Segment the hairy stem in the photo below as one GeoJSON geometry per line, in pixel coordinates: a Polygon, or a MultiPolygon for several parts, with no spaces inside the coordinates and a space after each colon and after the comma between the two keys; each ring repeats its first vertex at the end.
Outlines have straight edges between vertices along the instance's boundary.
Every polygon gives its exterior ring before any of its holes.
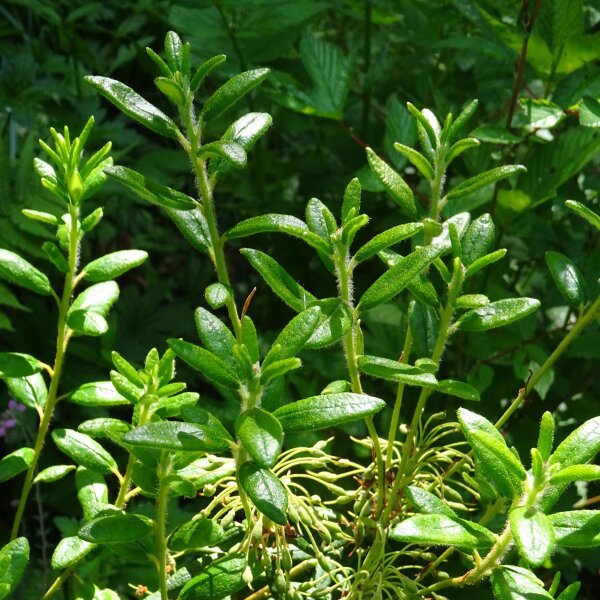
{"type": "Polygon", "coordinates": [[[169,488],[167,478],[171,472],[172,466],[172,458],[167,454],[162,455],[158,468],[159,488],[157,498],[157,504],[155,524],[155,540],[157,551],[157,563],[161,600],[168,600],[167,581],[167,562],[166,525],[169,488]]]}

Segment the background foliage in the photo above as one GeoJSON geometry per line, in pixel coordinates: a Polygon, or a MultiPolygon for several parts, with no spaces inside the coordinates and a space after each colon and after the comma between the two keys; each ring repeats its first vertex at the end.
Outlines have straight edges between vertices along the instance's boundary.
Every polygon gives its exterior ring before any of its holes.
{"type": "MultiPolygon", "coordinates": [[[[195,64],[221,52],[229,59],[209,81],[207,91],[217,89],[223,78],[254,66],[269,66],[273,73],[239,110],[261,110],[273,114],[274,125],[254,151],[250,168],[226,179],[217,194],[222,231],[248,217],[268,211],[301,215],[307,200],[316,195],[337,214],[345,185],[355,175],[361,179],[371,220],[383,229],[399,223],[397,212],[367,168],[364,147],[370,146],[403,173],[418,197],[425,197],[418,175],[392,146],[396,140],[410,146],[418,136],[405,102],[431,107],[438,115],[458,112],[470,98],[479,98],[479,109],[471,124],[483,144],[455,161],[453,175],[462,178],[503,163],[522,163],[529,169],[510,185],[490,186],[446,206],[446,217],[465,209],[492,213],[499,231],[495,245],[508,248],[509,268],[491,266],[479,288],[493,300],[508,296],[530,296],[542,299],[543,311],[510,327],[469,337],[459,334],[444,359],[444,376],[467,380],[480,390],[483,400],[477,411],[493,420],[555,346],[575,316],[555,287],[543,255],[550,249],[570,256],[580,267],[594,296],[600,253],[596,232],[563,207],[567,197],[598,207],[600,184],[600,8],[594,0],[491,1],[485,0],[281,0],[179,1],[123,0],[118,3],[8,0],[0,6],[0,245],[44,261],[38,246],[46,231],[20,214],[25,205],[52,212],[52,198],[38,183],[32,167],[38,140],[52,124],[80,130],[90,113],[97,116],[91,146],[112,140],[114,160],[193,196],[183,155],[117,113],[81,82],[86,73],[103,74],[127,83],[158,106],[166,106],[151,82],[152,65],[143,48],[160,46],[167,30],[174,29],[192,44],[195,64]]],[[[192,253],[167,218],[111,182],[100,193],[107,217],[87,241],[90,254],[135,247],[149,252],[147,264],[123,278],[121,299],[112,314],[109,334],[96,340],[74,340],[63,380],[65,389],[106,376],[113,348],[139,364],[151,346],[164,350],[166,337],[194,338],[193,309],[202,302],[200,291],[215,278],[208,261],[192,253]]],[[[536,426],[543,409],[555,413],[564,432],[600,412],[598,324],[579,338],[541,382],[505,433],[511,444],[526,449],[535,445],[536,426]]],[[[13,295],[0,283],[0,348],[33,353],[49,362],[53,354],[54,327],[46,300],[23,292],[13,295]]],[[[275,298],[237,252],[227,255],[238,297],[245,297],[257,285],[250,312],[267,345],[290,316],[288,308],[275,298]]],[[[69,524],[64,516],[75,490],[68,484],[41,490],[26,526],[46,556],[69,524]]],[[[319,297],[335,295],[330,281],[320,277],[318,260],[298,241],[263,235],[252,242],[255,247],[275,255],[294,277],[319,297]]],[[[396,359],[405,326],[403,307],[388,303],[365,315],[366,345],[370,353],[396,359]]],[[[288,377],[287,398],[296,399],[318,393],[330,380],[346,377],[339,348],[303,355],[310,368],[288,377]]],[[[599,553],[561,552],[552,559],[567,578],[583,577],[585,598],[598,598],[599,553]]],[[[179,375],[227,422],[228,406],[183,366],[179,375]]],[[[25,443],[34,433],[26,412],[2,438],[2,455],[25,443]]],[[[90,562],[98,582],[130,594],[117,566],[90,562]]],[[[561,501],[565,507],[599,495],[598,483],[574,487],[561,501]]],[[[49,576],[43,559],[35,568],[22,597],[39,598],[37,584],[49,576]]],[[[86,419],[85,408],[59,405],[57,420],[64,426],[86,419]]],[[[2,514],[10,514],[17,483],[2,496],[2,514]]],[[[130,576],[141,581],[151,576],[128,567],[130,576]]],[[[1,390],[0,410],[7,409],[9,396],[1,390]]],[[[429,409],[455,409],[436,400],[429,409]]],[[[350,452],[341,436],[335,451],[350,452]]],[[[48,443],[48,465],[56,450],[48,443]]],[[[346,429],[359,434],[362,424],[346,429]]]]}

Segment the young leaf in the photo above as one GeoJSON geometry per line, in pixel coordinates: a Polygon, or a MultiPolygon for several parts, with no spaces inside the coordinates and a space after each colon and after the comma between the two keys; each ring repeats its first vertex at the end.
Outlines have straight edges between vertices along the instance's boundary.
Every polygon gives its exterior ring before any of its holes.
{"type": "Polygon", "coordinates": [[[176,124],[160,110],[151,104],[129,87],[118,81],[109,78],[96,76],[87,76],[83,79],[93,87],[125,114],[157,133],[177,140],[179,130],[176,124]]]}
{"type": "Polygon", "coordinates": [[[232,440],[225,430],[207,425],[168,421],[151,423],[135,428],[123,436],[122,441],[127,444],[134,447],[162,450],[167,450],[173,452],[221,452],[228,449],[232,440]]]}
{"type": "Polygon", "coordinates": [[[343,336],[352,326],[352,312],[349,306],[341,301],[339,298],[333,297],[315,301],[314,305],[320,308],[320,314],[315,328],[312,334],[308,340],[304,345],[305,348],[314,349],[318,349],[326,347],[340,340],[343,336]]]}
{"type": "Polygon", "coordinates": [[[394,245],[405,239],[414,235],[423,229],[423,224],[422,222],[404,224],[393,227],[377,235],[364,245],[358,249],[354,256],[354,261],[361,262],[375,255],[382,250],[394,245]]]}
{"type": "Polygon", "coordinates": [[[78,532],[78,536],[85,541],[96,544],[131,542],[138,540],[152,532],[152,520],[141,515],[131,514],[124,514],[116,511],[116,513],[98,517],[82,526],[78,532]]]}
{"type": "Polygon", "coordinates": [[[372,308],[389,300],[396,296],[437,258],[444,252],[443,248],[438,245],[429,245],[431,246],[420,247],[406,257],[400,259],[397,263],[381,276],[368,288],[359,301],[359,307],[364,310],[372,308]]]}
{"type": "Polygon", "coordinates": [[[93,438],[106,438],[110,440],[117,441],[126,433],[131,429],[131,425],[126,422],[119,419],[106,417],[100,417],[81,422],[78,426],[78,431],[87,435],[93,438]]]}
{"type": "Polygon", "coordinates": [[[549,460],[549,465],[560,464],[562,468],[578,464],[583,464],[593,459],[600,451],[600,417],[596,417],[587,421],[568,435],[566,439],[560,444],[552,455],[549,460]]]}
{"type": "Polygon", "coordinates": [[[277,232],[287,234],[302,240],[310,246],[323,253],[329,256],[330,250],[329,244],[320,237],[309,230],[306,224],[298,218],[289,215],[275,214],[265,214],[242,221],[226,232],[225,237],[228,239],[233,239],[245,237],[259,233],[270,232],[277,232]]]}
{"type": "Polygon", "coordinates": [[[232,166],[239,168],[243,168],[247,162],[247,157],[246,152],[242,145],[236,142],[219,140],[220,141],[211,142],[200,147],[197,153],[197,157],[201,159],[221,159],[232,166]]]}
{"type": "Polygon", "coordinates": [[[557,513],[548,516],[554,528],[556,537],[556,542],[559,546],[573,548],[587,548],[600,546],[600,512],[596,510],[577,510],[557,513]]]}
{"type": "Polygon", "coordinates": [[[450,191],[445,197],[449,200],[458,199],[474,192],[481,188],[511,176],[516,173],[527,171],[525,167],[521,165],[504,165],[479,174],[464,181],[450,191]]]}
{"type": "Polygon", "coordinates": [[[392,198],[405,213],[411,218],[417,218],[417,212],[413,192],[400,175],[378,156],[371,148],[367,148],[367,159],[372,172],[378,178],[392,198]]]}
{"type": "Polygon", "coordinates": [[[257,333],[253,321],[247,314],[242,319],[242,330],[241,341],[247,349],[253,362],[254,363],[258,362],[260,356],[257,333]]]}
{"type": "Polygon", "coordinates": [[[490,301],[488,297],[482,294],[469,294],[458,297],[455,303],[456,309],[474,309],[484,307],[489,305],[490,301]]]}
{"type": "Polygon", "coordinates": [[[70,429],[57,429],[52,432],[52,438],[59,449],[78,464],[88,469],[93,470],[104,474],[118,472],[118,467],[113,457],[97,442],[87,435],[70,429]]]}
{"type": "Polygon", "coordinates": [[[537,449],[543,461],[548,461],[552,452],[554,438],[555,424],[553,416],[550,412],[546,411],[542,416],[537,445],[537,449]]]}
{"type": "Polygon", "coordinates": [[[84,279],[94,282],[101,282],[111,280],[144,263],[148,256],[147,252],[138,250],[123,250],[108,254],[89,263],[84,269],[84,279]]]}
{"type": "Polygon", "coordinates": [[[397,142],[393,144],[395,149],[409,160],[413,165],[427,180],[434,180],[434,172],[433,167],[429,160],[415,149],[397,142]]]}
{"type": "Polygon", "coordinates": [[[511,565],[502,565],[492,571],[491,578],[491,582],[494,595],[497,600],[552,600],[552,596],[544,589],[544,585],[542,581],[536,577],[534,573],[524,568],[511,565]]]}
{"type": "Polygon", "coordinates": [[[343,200],[342,208],[341,212],[342,216],[342,223],[346,224],[349,218],[355,217],[360,214],[361,196],[361,185],[358,178],[355,178],[350,181],[345,190],[343,200]]]}
{"type": "Polygon", "coordinates": [[[285,359],[294,357],[302,349],[313,333],[318,323],[321,312],[319,306],[314,306],[300,313],[289,322],[274,341],[263,362],[263,367],[267,367],[271,363],[285,359]]]}
{"type": "Polygon", "coordinates": [[[531,298],[515,298],[513,299],[505,299],[494,302],[484,307],[469,311],[459,318],[456,324],[459,329],[466,331],[478,332],[496,328],[506,325],[531,314],[539,308],[540,304],[539,300],[531,298]]]}
{"type": "Polygon", "coordinates": [[[240,385],[240,380],[237,373],[228,366],[228,364],[212,353],[200,347],[183,340],[173,339],[168,339],[167,342],[175,354],[195,369],[204,374],[207,378],[216,383],[231,389],[238,389],[240,385]]]}
{"type": "Polygon", "coordinates": [[[99,472],[82,467],[78,467],[75,476],[78,499],[82,507],[85,520],[90,520],[95,517],[97,513],[105,509],[108,502],[108,489],[103,476],[99,472]]]}
{"type": "Polygon", "coordinates": [[[41,373],[33,373],[35,374],[16,378],[5,377],[5,382],[8,388],[17,401],[31,408],[43,407],[47,401],[48,392],[45,381],[41,373]]]}
{"type": "Polygon", "coordinates": [[[452,518],[456,518],[457,516],[454,510],[443,501],[435,495],[420,487],[408,485],[404,489],[404,495],[410,504],[420,513],[446,516],[452,518]]]}
{"type": "Polygon", "coordinates": [[[115,165],[105,168],[105,173],[127,187],[141,198],[153,204],[167,209],[182,210],[191,210],[197,207],[197,202],[192,198],[183,193],[152,180],[133,170],[119,165],[115,165]]]}
{"type": "Polygon", "coordinates": [[[492,546],[496,540],[493,533],[479,524],[443,514],[421,514],[406,519],[391,529],[389,533],[390,538],[397,541],[430,545],[437,545],[454,546],[462,550],[486,549],[492,546]]]}
{"type": "Polygon", "coordinates": [[[40,271],[24,259],[15,253],[5,249],[0,248],[0,277],[11,283],[42,295],[50,295],[52,291],[48,278],[40,271]]]}
{"type": "Polygon", "coordinates": [[[17,449],[13,452],[6,455],[0,461],[0,483],[14,477],[20,473],[28,469],[34,459],[34,450],[30,448],[25,447],[17,449]]]}
{"type": "Polygon", "coordinates": [[[461,241],[462,249],[462,263],[467,267],[483,256],[489,251],[494,241],[495,233],[495,227],[491,216],[487,212],[473,221],[461,241]]]}
{"type": "Polygon", "coordinates": [[[502,259],[506,255],[507,251],[506,249],[500,249],[485,255],[473,261],[468,267],[465,272],[465,278],[471,277],[484,268],[502,259]]]}
{"type": "Polygon", "coordinates": [[[92,550],[97,546],[81,539],[78,535],[65,537],[61,540],[56,547],[52,555],[51,564],[54,569],[64,569],[78,562],[88,554],[92,550]]]}
{"type": "Polygon", "coordinates": [[[208,518],[201,517],[187,522],[176,529],[171,535],[169,539],[169,548],[174,551],[181,551],[199,548],[216,546],[226,539],[226,535],[223,527],[213,520],[208,518]]]}
{"type": "Polygon", "coordinates": [[[556,600],[575,600],[580,590],[581,586],[581,582],[576,581],[566,587],[556,598],[556,600]]]}
{"type": "Polygon", "coordinates": [[[39,372],[42,368],[42,364],[35,358],[27,354],[6,352],[0,352],[0,378],[18,378],[27,377],[39,372]]]}
{"type": "Polygon", "coordinates": [[[509,519],[511,531],[521,555],[533,566],[540,566],[550,555],[554,549],[555,539],[553,527],[548,517],[542,512],[535,509],[528,509],[524,507],[514,509],[510,512],[509,519]]]}
{"type": "Polygon", "coordinates": [[[240,440],[253,461],[260,467],[269,468],[274,465],[281,450],[283,439],[283,429],[277,418],[270,413],[260,408],[253,408],[240,414],[235,423],[235,427],[240,440]]]}
{"type": "Polygon", "coordinates": [[[44,469],[37,474],[34,480],[34,484],[43,482],[45,483],[54,482],[63,478],[70,472],[76,469],[75,465],[54,465],[56,466],[51,466],[44,469]]]}
{"type": "Polygon", "coordinates": [[[234,336],[224,323],[209,311],[199,306],[195,312],[195,322],[198,333],[204,347],[224,362],[234,371],[239,371],[239,365],[234,354],[234,348],[236,341],[234,336]]]}
{"type": "Polygon", "coordinates": [[[480,141],[475,138],[465,138],[458,141],[451,147],[446,155],[445,159],[447,164],[448,164],[457,158],[461,154],[466,150],[480,145],[480,141]]]}
{"type": "Polygon", "coordinates": [[[509,450],[503,437],[487,419],[461,407],[457,413],[461,429],[472,448],[479,462],[479,466],[485,478],[494,483],[501,493],[508,498],[513,498],[522,492],[522,481],[526,476],[525,470],[516,456],[509,450]]]}
{"type": "Polygon", "coordinates": [[[128,404],[129,400],[120,394],[115,388],[112,382],[107,381],[101,382],[91,382],[84,384],[71,393],[68,398],[72,402],[86,406],[114,406],[128,404]]]}
{"type": "Polygon", "coordinates": [[[452,142],[469,121],[476,110],[478,105],[478,101],[479,100],[475,99],[468,103],[458,116],[450,128],[448,136],[448,140],[452,142]]]}
{"type": "Polygon", "coordinates": [[[206,121],[213,120],[234,104],[256,86],[260,84],[268,75],[271,70],[264,68],[247,71],[234,76],[214,92],[206,102],[202,110],[202,118],[206,121]]]}
{"type": "Polygon", "coordinates": [[[436,387],[437,381],[434,375],[426,372],[416,367],[376,356],[363,355],[358,357],[358,365],[361,371],[368,375],[409,385],[432,388],[436,387]]]}
{"type": "Polygon", "coordinates": [[[182,45],[181,40],[178,34],[172,31],[168,31],[165,37],[164,44],[165,54],[167,59],[167,63],[172,72],[178,71],[182,71],[182,45]]]}
{"type": "Polygon", "coordinates": [[[226,55],[221,54],[213,57],[204,62],[197,70],[192,79],[190,83],[190,88],[192,92],[196,91],[206,76],[215,68],[220,64],[226,60],[226,55]]]}
{"type": "Polygon", "coordinates": [[[339,425],[370,416],[380,411],[385,405],[384,400],[363,394],[345,393],[336,393],[316,396],[293,402],[277,409],[272,413],[277,417],[285,432],[316,430],[339,425]]]}
{"type": "Polygon", "coordinates": [[[30,549],[28,540],[24,537],[20,537],[11,541],[0,549],[0,564],[2,568],[0,572],[0,586],[4,586],[8,591],[9,595],[16,590],[17,585],[19,584],[24,574],[29,558],[30,549]]]}
{"type": "Polygon", "coordinates": [[[59,248],[51,242],[47,241],[42,244],[42,250],[46,256],[46,257],[56,268],[60,272],[64,274],[69,271],[69,266],[68,262],[66,258],[59,248]]]}
{"type": "Polygon", "coordinates": [[[550,272],[560,292],[570,305],[577,308],[585,302],[584,281],[583,276],[577,266],[567,257],[560,253],[552,251],[548,251],[545,256],[550,272]]]}
{"type": "Polygon", "coordinates": [[[178,230],[190,245],[197,250],[204,253],[208,253],[210,247],[208,225],[200,209],[192,210],[179,210],[167,208],[166,212],[175,224],[178,230]]]}
{"type": "Polygon", "coordinates": [[[215,283],[208,286],[205,290],[205,298],[210,307],[215,310],[224,306],[233,298],[231,290],[221,283],[215,283]]]}
{"type": "Polygon", "coordinates": [[[554,485],[567,484],[576,481],[594,481],[600,479],[600,465],[572,465],[563,469],[550,476],[550,483],[554,485]]]}
{"type": "Polygon", "coordinates": [[[566,206],[574,212],[586,220],[597,229],[600,230],[600,215],[599,215],[581,203],[576,201],[571,200],[567,200],[565,203],[566,206]]]}
{"type": "Polygon", "coordinates": [[[113,281],[109,281],[92,285],[77,296],[71,305],[67,314],[67,325],[77,333],[96,336],[101,335],[107,331],[108,325],[104,319],[112,306],[117,299],[119,294],[119,289],[117,283],[113,281]]]}
{"type": "Polygon", "coordinates": [[[297,358],[288,358],[278,361],[276,361],[267,366],[262,372],[261,377],[261,382],[263,385],[267,385],[273,380],[284,375],[290,371],[299,368],[302,364],[301,360],[297,358]]]}
{"type": "Polygon", "coordinates": [[[111,371],[110,373],[111,383],[119,394],[127,399],[128,401],[134,405],[138,403],[143,394],[143,389],[132,383],[127,378],[116,371],[111,371]]]}
{"type": "Polygon", "coordinates": [[[286,514],[288,503],[287,491],[278,478],[270,471],[250,461],[242,464],[239,470],[239,480],[241,485],[253,503],[259,511],[274,522],[284,526],[287,522],[286,514]]]}

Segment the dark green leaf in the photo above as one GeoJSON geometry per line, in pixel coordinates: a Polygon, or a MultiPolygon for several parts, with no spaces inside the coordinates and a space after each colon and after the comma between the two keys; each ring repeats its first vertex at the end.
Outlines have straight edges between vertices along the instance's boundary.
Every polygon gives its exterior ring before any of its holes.
{"type": "Polygon", "coordinates": [[[472,193],[484,187],[520,172],[526,171],[525,167],[521,165],[505,165],[486,171],[468,179],[452,189],[446,196],[450,200],[457,199],[472,193]]]}
{"type": "Polygon", "coordinates": [[[576,308],[580,306],[585,302],[584,281],[583,277],[578,267],[567,257],[560,253],[552,251],[547,251],[545,257],[552,276],[560,292],[570,305],[576,308]]]}
{"type": "Polygon", "coordinates": [[[226,539],[226,535],[222,527],[216,522],[207,518],[200,517],[183,524],[172,533],[169,539],[169,548],[174,551],[179,551],[207,547],[216,546],[226,539]]]}
{"type": "Polygon", "coordinates": [[[522,98],[520,101],[526,122],[529,129],[535,129],[544,128],[549,129],[555,126],[564,119],[565,114],[561,107],[554,103],[548,100],[539,98],[522,98]]]}
{"type": "Polygon", "coordinates": [[[393,144],[395,149],[409,160],[413,165],[427,180],[434,180],[434,172],[433,167],[429,160],[415,149],[397,142],[393,144]]]}
{"type": "Polygon", "coordinates": [[[281,450],[283,439],[283,429],[277,418],[261,408],[253,408],[240,414],[236,421],[235,427],[240,440],[253,461],[260,467],[269,468],[274,465],[281,450]]]}
{"type": "Polygon", "coordinates": [[[87,435],[70,429],[57,429],[52,432],[52,437],[55,443],[60,450],[75,461],[77,464],[100,473],[116,473],[118,470],[117,464],[110,454],[97,442],[87,435]]]}
{"type": "Polygon", "coordinates": [[[0,483],[14,477],[20,473],[28,469],[33,462],[35,453],[33,449],[25,447],[16,450],[3,457],[0,461],[0,483]]]}
{"type": "Polygon", "coordinates": [[[106,438],[114,441],[118,441],[126,433],[131,429],[131,425],[119,419],[103,417],[87,420],[79,424],[78,431],[87,435],[93,438],[106,438]]]}
{"type": "Polygon", "coordinates": [[[344,303],[338,298],[333,297],[315,301],[314,305],[320,308],[320,314],[315,328],[308,341],[304,344],[304,348],[317,349],[326,347],[340,340],[352,325],[352,312],[348,305],[344,303]]]}
{"type": "Polygon", "coordinates": [[[278,478],[270,471],[252,462],[244,462],[239,469],[239,479],[243,488],[253,503],[259,511],[274,522],[284,526],[287,522],[286,514],[288,503],[287,491],[278,478]]]}
{"type": "Polygon", "coordinates": [[[450,148],[446,156],[446,163],[448,164],[457,158],[461,154],[466,150],[480,145],[479,139],[473,138],[466,138],[458,141],[450,148]]]}
{"type": "Polygon", "coordinates": [[[53,568],[62,570],[78,562],[88,554],[92,550],[95,548],[95,544],[91,544],[83,540],[78,536],[69,536],[60,541],[54,551],[52,556],[51,563],[53,568]]]}
{"type": "Polygon", "coordinates": [[[584,205],[579,202],[571,200],[567,200],[565,204],[568,208],[575,212],[580,216],[586,220],[597,229],[600,230],[600,216],[590,209],[584,205]]]}
{"type": "Polygon", "coordinates": [[[240,99],[256,86],[260,84],[268,75],[271,70],[264,68],[244,72],[233,77],[214,92],[206,102],[202,110],[202,116],[205,121],[209,121],[217,117],[240,99]]]}
{"type": "Polygon", "coordinates": [[[277,417],[285,432],[315,430],[339,425],[372,415],[380,411],[385,405],[384,400],[363,394],[344,393],[320,395],[308,398],[285,405],[275,410],[273,414],[277,417]]]}
{"type": "Polygon", "coordinates": [[[0,378],[21,378],[31,376],[39,372],[42,368],[42,364],[35,358],[27,354],[6,352],[0,352],[0,378]]]}
{"type": "Polygon", "coordinates": [[[423,229],[423,223],[418,222],[404,224],[393,227],[377,235],[355,252],[354,258],[357,262],[361,262],[375,255],[382,250],[394,245],[405,239],[414,235],[423,229]]]}
{"type": "Polygon", "coordinates": [[[190,88],[192,92],[196,91],[206,76],[215,68],[220,64],[226,60],[226,56],[222,54],[213,57],[203,63],[197,70],[192,79],[190,83],[190,88]]]}
{"type": "Polygon", "coordinates": [[[539,300],[531,298],[516,298],[512,299],[505,299],[493,302],[487,306],[470,311],[466,313],[458,319],[457,324],[458,328],[465,331],[479,332],[503,326],[525,317],[533,313],[539,308],[540,304],[539,300]]]}
{"type": "Polygon", "coordinates": [[[78,536],[89,543],[98,544],[128,542],[133,542],[149,534],[152,530],[152,520],[144,516],[132,514],[125,514],[117,512],[113,514],[98,517],[87,523],[79,530],[78,536]]]}
{"type": "Polygon", "coordinates": [[[452,380],[439,380],[435,389],[440,393],[457,397],[465,400],[476,401],[480,401],[480,395],[478,390],[469,384],[460,381],[452,380]]]}
{"type": "Polygon", "coordinates": [[[550,555],[554,549],[555,539],[553,527],[548,517],[542,512],[533,508],[529,509],[523,507],[514,509],[510,513],[510,528],[520,553],[532,566],[540,566],[550,555]]]}
{"type": "Polygon", "coordinates": [[[43,273],[17,254],[6,249],[0,248],[0,277],[12,283],[42,295],[50,295],[52,291],[49,280],[43,273]]]}
{"type": "Polygon", "coordinates": [[[355,178],[350,181],[345,190],[342,207],[342,221],[345,225],[349,218],[358,216],[360,212],[361,196],[361,185],[358,178],[355,178]]]}
{"type": "Polygon", "coordinates": [[[506,249],[499,249],[474,260],[468,267],[465,272],[465,278],[471,277],[484,268],[502,259],[506,255],[507,251],[506,249]]]}
{"type": "Polygon", "coordinates": [[[575,600],[580,590],[581,586],[581,582],[577,581],[567,586],[556,598],[556,600],[575,600]]]}
{"type": "Polygon", "coordinates": [[[263,385],[267,385],[273,380],[284,375],[290,371],[299,368],[302,364],[301,360],[297,358],[290,358],[277,361],[272,363],[262,370],[261,378],[261,382],[263,385]]]}
{"type": "Polygon", "coordinates": [[[448,138],[450,142],[454,141],[454,140],[458,134],[465,126],[470,120],[472,116],[476,110],[479,102],[475,99],[468,103],[458,116],[452,125],[449,132],[448,138]]]}
{"type": "Polygon", "coordinates": [[[404,495],[408,501],[419,513],[441,515],[453,518],[457,516],[452,508],[439,498],[430,492],[422,488],[415,486],[406,486],[404,489],[404,495]]]}
{"type": "Polygon", "coordinates": [[[168,65],[172,72],[182,71],[182,47],[181,40],[178,34],[170,30],[165,36],[164,47],[168,65]]]}
{"type": "Polygon", "coordinates": [[[581,126],[597,128],[600,127],[600,102],[598,99],[588,96],[584,96],[580,105],[579,112],[579,121],[581,126]]]}
{"type": "Polygon", "coordinates": [[[85,81],[91,85],[125,114],[131,118],[137,121],[155,132],[177,140],[178,128],[176,124],[160,110],[148,102],[129,87],[118,81],[109,78],[96,76],[85,76],[85,81]]]}
{"type": "Polygon", "coordinates": [[[195,322],[198,333],[204,347],[224,362],[234,371],[239,371],[239,366],[234,354],[234,348],[236,341],[234,336],[224,323],[209,311],[199,306],[195,312],[195,322]]]}
{"type": "Polygon", "coordinates": [[[108,254],[89,263],[84,269],[84,279],[94,282],[101,282],[113,279],[144,263],[148,256],[147,252],[138,250],[123,250],[108,254]]]}
{"type": "Polygon", "coordinates": [[[167,208],[166,211],[175,224],[177,228],[189,244],[197,250],[204,253],[208,253],[211,245],[209,241],[210,235],[204,215],[199,208],[192,210],[180,210],[167,208]]]}
{"type": "Polygon", "coordinates": [[[212,159],[221,159],[233,166],[239,168],[243,168],[247,162],[247,156],[245,150],[241,144],[233,141],[225,141],[221,140],[219,141],[211,142],[200,147],[197,153],[198,158],[203,159],[211,158],[212,159]]]}
{"type": "Polygon", "coordinates": [[[495,227],[491,216],[487,212],[473,221],[461,241],[462,251],[461,261],[464,265],[468,266],[481,257],[488,253],[494,241],[495,233],[495,227]]]}
{"type": "Polygon", "coordinates": [[[431,388],[437,387],[437,381],[434,375],[426,372],[417,367],[401,363],[388,359],[375,356],[364,355],[358,357],[358,364],[361,371],[368,375],[409,385],[431,388]]]}

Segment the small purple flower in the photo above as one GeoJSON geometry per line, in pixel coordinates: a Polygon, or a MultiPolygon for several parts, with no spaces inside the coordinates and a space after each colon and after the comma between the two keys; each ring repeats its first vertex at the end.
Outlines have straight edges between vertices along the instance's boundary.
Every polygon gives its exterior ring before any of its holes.
{"type": "Polygon", "coordinates": [[[10,401],[9,399],[8,407],[10,411],[24,412],[26,407],[22,404],[15,401],[15,400],[11,399],[10,401]]]}

